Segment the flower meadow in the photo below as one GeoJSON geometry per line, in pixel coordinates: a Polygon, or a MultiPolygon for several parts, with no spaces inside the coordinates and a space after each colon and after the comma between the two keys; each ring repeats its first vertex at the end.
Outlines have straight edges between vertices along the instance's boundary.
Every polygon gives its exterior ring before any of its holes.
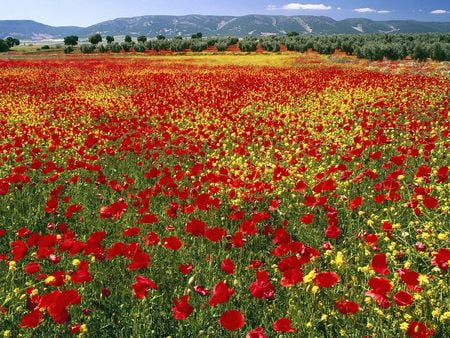
{"type": "Polygon", "coordinates": [[[86,56],[0,60],[0,334],[6,337],[78,336],[95,337],[443,337],[450,335],[449,259],[450,159],[449,81],[445,74],[386,73],[361,66],[311,62],[293,55],[209,56],[136,57],[86,56]]]}

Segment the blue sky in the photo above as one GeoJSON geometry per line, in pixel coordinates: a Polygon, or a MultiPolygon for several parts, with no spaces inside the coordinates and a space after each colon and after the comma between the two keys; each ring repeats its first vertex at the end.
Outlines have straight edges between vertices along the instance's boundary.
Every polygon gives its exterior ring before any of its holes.
{"type": "Polygon", "coordinates": [[[218,0],[214,1],[198,0],[184,1],[178,0],[38,0],[0,0],[0,20],[17,19],[30,19],[50,25],[67,25],[88,26],[103,21],[121,17],[158,14],[172,15],[195,14],[234,15],[257,14],[296,15],[325,15],[337,19],[342,19],[352,17],[364,17],[376,20],[405,19],[413,19],[425,21],[450,21],[450,0],[304,0],[300,1],[266,0],[218,0]]]}

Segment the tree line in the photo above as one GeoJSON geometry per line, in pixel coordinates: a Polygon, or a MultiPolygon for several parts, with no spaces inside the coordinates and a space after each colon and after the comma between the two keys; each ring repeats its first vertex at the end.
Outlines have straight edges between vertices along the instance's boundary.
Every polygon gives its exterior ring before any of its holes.
{"type": "MultiPolygon", "coordinates": [[[[290,51],[304,52],[310,49],[321,54],[333,54],[337,48],[349,55],[371,60],[381,60],[385,58],[391,60],[400,60],[408,56],[419,61],[424,61],[430,58],[436,61],[450,61],[450,33],[400,34],[377,34],[355,35],[301,35],[295,32],[290,32],[282,36],[258,37],[248,37],[241,39],[234,37],[203,37],[202,33],[194,33],[189,39],[178,36],[169,39],[161,34],[151,39],[145,36],[140,36],[133,40],[128,34],[122,42],[116,42],[114,36],[105,36],[106,44],[102,43],[104,38],[99,34],[95,34],[89,37],[89,44],[82,44],[79,49],[84,53],[91,53],[95,51],[104,52],[117,52],[133,50],[137,52],[143,52],[147,50],[180,52],[186,50],[191,50],[195,52],[201,52],[214,45],[218,51],[226,51],[230,45],[237,44],[241,52],[255,52],[260,45],[264,51],[279,52],[283,44],[290,51]]],[[[78,43],[78,36],[69,36],[64,39],[66,47],[66,52],[70,53],[78,43]]]]}
{"type": "MultiPolygon", "coordinates": [[[[187,50],[191,50],[195,52],[201,52],[214,45],[218,51],[225,51],[231,45],[238,43],[238,39],[233,37],[221,38],[215,37],[203,38],[203,33],[199,32],[194,34],[189,38],[185,38],[178,36],[169,39],[162,35],[157,35],[153,40],[145,36],[138,36],[135,42],[130,35],[126,35],[121,43],[117,42],[113,36],[105,36],[106,44],[102,43],[104,38],[99,34],[94,34],[88,38],[89,44],[82,44],[79,46],[82,53],[91,53],[95,51],[102,52],[107,52],[109,51],[117,53],[123,51],[127,52],[131,50],[138,52],[143,52],[147,50],[162,51],[168,51],[179,52],[187,50]]],[[[65,52],[70,53],[74,51],[74,47],[78,44],[79,39],[78,36],[71,35],[64,38],[65,52]]]]}
{"type": "Polygon", "coordinates": [[[391,60],[396,60],[403,59],[408,56],[419,61],[424,61],[429,58],[438,61],[450,61],[450,33],[402,34],[378,34],[356,35],[303,36],[291,33],[279,38],[273,38],[286,46],[288,50],[303,52],[310,48],[315,51],[321,54],[332,54],[337,48],[349,55],[356,55],[357,57],[372,60],[381,60],[385,58],[391,60]]]}
{"type": "MultiPolygon", "coordinates": [[[[167,38],[163,35],[158,35],[152,39],[145,36],[138,36],[135,40],[127,34],[122,42],[117,42],[113,36],[107,36],[103,39],[102,34],[93,34],[88,39],[89,43],[84,43],[79,46],[81,53],[106,52],[113,52],[130,51],[143,52],[147,50],[181,52],[187,50],[191,50],[195,52],[201,52],[213,46],[220,52],[228,49],[230,45],[237,44],[241,52],[255,52],[260,45],[264,51],[279,52],[283,44],[290,51],[304,52],[310,49],[321,54],[333,54],[337,48],[349,55],[354,55],[359,58],[374,60],[380,60],[384,59],[395,60],[403,59],[408,56],[419,61],[424,61],[430,58],[436,61],[450,61],[450,33],[403,34],[397,33],[354,35],[302,35],[296,32],[290,32],[281,36],[259,37],[248,37],[241,39],[234,37],[203,37],[203,33],[199,32],[186,39],[180,36],[167,38]]],[[[79,43],[79,37],[74,34],[64,37],[65,53],[71,53],[79,43]]],[[[19,40],[12,37],[0,40],[0,52],[4,52],[20,44],[19,40]]]]}

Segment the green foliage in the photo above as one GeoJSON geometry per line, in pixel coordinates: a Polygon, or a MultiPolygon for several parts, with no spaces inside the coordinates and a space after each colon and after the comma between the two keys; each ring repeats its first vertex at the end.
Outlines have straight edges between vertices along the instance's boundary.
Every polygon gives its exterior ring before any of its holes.
{"type": "Polygon", "coordinates": [[[119,53],[122,49],[122,47],[119,43],[115,42],[113,43],[111,43],[111,45],[109,47],[111,51],[111,52],[115,53],[119,53]]]}
{"type": "Polygon", "coordinates": [[[9,50],[9,47],[7,43],[2,39],[0,39],[0,52],[5,52],[9,50]]]}
{"type": "Polygon", "coordinates": [[[219,40],[219,38],[215,37],[211,37],[207,39],[207,41],[208,47],[215,46],[215,45],[219,40]]]}
{"type": "Polygon", "coordinates": [[[263,39],[261,42],[261,46],[265,51],[278,52],[280,51],[280,42],[274,39],[263,39]]]}
{"type": "Polygon", "coordinates": [[[142,42],[141,42],[137,44],[134,44],[133,48],[135,52],[145,52],[147,48],[146,47],[144,43],[142,42]]]}
{"type": "Polygon", "coordinates": [[[200,39],[204,36],[203,35],[201,32],[197,32],[197,33],[191,35],[191,38],[194,39],[200,39]]]}
{"type": "Polygon", "coordinates": [[[5,41],[9,47],[9,48],[13,48],[12,47],[20,45],[20,41],[18,39],[11,37],[7,37],[5,40],[5,41]]]}
{"type": "Polygon", "coordinates": [[[89,42],[94,45],[96,45],[101,42],[102,42],[102,36],[98,33],[96,34],[95,34],[89,37],[89,42]]]}
{"type": "Polygon", "coordinates": [[[127,43],[131,43],[132,41],[132,40],[131,36],[127,35],[126,35],[124,39],[125,42],[127,43]]]}
{"type": "Polygon", "coordinates": [[[139,36],[137,39],[138,42],[143,44],[147,41],[147,37],[145,36],[139,36]]]}
{"type": "Polygon", "coordinates": [[[44,45],[39,49],[44,50],[49,50],[50,48],[50,46],[48,45],[44,45]]]}
{"type": "Polygon", "coordinates": [[[67,45],[64,49],[64,53],[66,54],[69,54],[73,52],[74,51],[74,47],[69,45],[68,47],[67,45]]]}
{"type": "Polygon", "coordinates": [[[82,53],[87,54],[93,53],[94,52],[96,47],[95,46],[94,44],[91,45],[85,44],[81,45],[80,44],[80,49],[82,53]]]}
{"type": "Polygon", "coordinates": [[[419,61],[419,62],[423,62],[426,61],[429,56],[429,52],[426,47],[426,46],[420,43],[417,43],[415,46],[412,56],[413,59],[419,61]]]}
{"type": "Polygon", "coordinates": [[[258,44],[258,40],[257,40],[253,38],[244,38],[243,40],[239,41],[239,49],[243,52],[252,52],[256,51],[258,44]]]}
{"type": "Polygon", "coordinates": [[[147,43],[147,48],[150,49],[154,50],[158,52],[161,50],[170,50],[171,46],[171,41],[165,39],[165,38],[163,39],[159,39],[151,41],[148,41],[151,43],[147,43]]]}
{"type": "Polygon", "coordinates": [[[384,52],[382,47],[378,44],[374,43],[370,43],[361,47],[356,49],[356,54],[358,58],[363,58],[376,61],[377,60],[382,60],[384,56],[384,52]]]}
{"type": "Polygon", "coordinates": [[[108,44],[111,44],[115,40],[113,36],[106,36],[106,40],[108,44]]]}
{"type": "Polygon", "coordinates": [[[220,41],[215,44],[216,49],[220,52],[226,51],[229,46],[228,42],[224,40],[220,41]]]}
{"type": "MultiPolygon", "coordinates": [[[[436,61],[441,61],[448,60],[450,37],[450,33],[428,33],[424,34],[378,34],[346,35],[330,35],[326,36],[316,35],[297,35],[287,34],[280,38],[280,42],[284,44],[288,50],[303,52],[310,48],[321,54],[332,54],[337,47],[348,55],[355,55],[358,57],[373,60],[381,60],[384,58],[391,60],[399,60],[403,59],[409,55],[415,60],[424,61],[430,57],[436,61]]],[[[266,45],[263,38],[261,44],[266,45]]]]}
{"type": "Polygon", "coordinates": [[[157,40],[165,40],[166,39],[165,36],[160,34],[161,35],[158,35],[156,36],[157,40]]]}
{"type": "Polygon", "coordinates": [[[105,53],[109,51],[109,50],[108,46],[103,45],[99,45],[97,48],[97,50],[101,53],[105,53]]]}
{"type": "Polygon", "coordinates": [[[121,43],[121,45],[122,49],[126,52],[129,52],[131,50],[132,46],[132,44],[127,42],[125,42],[121,43]]]}
{"type": "Polygon", "coordinates": [[[435,61],[450,61],[450,43],[436,42],[430,47],[430,57],[435,61]]]}
{"type": "MultiPolygon", "coordinates": [[[[183,40],[177,39],[173,39],[170,44],[170,50],[174,52],[179,52],[185,49],[186,49],[185,46],[186,45],[183,40]]],[[[187,48],[191,47],[190,46],[190,43],[187,43],[188,47],[187,48]]]]}
{"type": "Polygon", "coordinates": [[[208,44],[206,41],[198,40],[196,38],[196,40],[192,42],[191,46],[191,50],[194,52],[201,52],[208,48],[208,44]]]}
{"type": "Polygon", "coordinates": [[[299,33],[294,31],[292,31],[285,34],[287,35],[285,36],[290,37],[299,36],[299,33]]]}
{"type": "Polygon", "coordinates": [[[69,46],[74,46],[78,44],[79,38],[79,37],[75,35],[72,35],[64,37],[64,45],[69,46]]]}

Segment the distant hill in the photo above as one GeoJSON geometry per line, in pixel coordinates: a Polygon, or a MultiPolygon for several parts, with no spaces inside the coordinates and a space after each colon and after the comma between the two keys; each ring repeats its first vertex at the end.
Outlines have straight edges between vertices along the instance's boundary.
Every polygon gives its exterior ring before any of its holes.
{"type": "Polygon", "coordinates": [[[69,35],[75,32],[79,32],[83,29],[80,27],[69,26],[61,27],[55,27],[43,24],[30,20],[0,20],[0,38],[4,38],[10,36],[17,38],[20,40],[41,40],[62,37],[69,35]]]}
{"type": "Polygon", "coordinates": [[[24,40],[38,40],[56,38],[61,38],[70,34],[75,34],[83,38],[95,33],[114,36],[128,34],[134,36],[142,35],[153,36],[160,34],[171,36],[179,35],[188,36],[197,32],[202,32],[204,36],[253,36],[277,34],[283,34],[290,31],[294,31],[304,34],[342,34],[391,33],[398,32],[405,33],[450,32],[450,22],[422,22],[411,20],[375,21],[362,18],[348,19],[337,21],[327,16],[282,16],[262,15],[232,16],[219,16],[197,15],[173,16],[151,15],[137,17],[123,18],[102,22],[85,28],[79,27],[54,27],[28,20],[8,20],[0,21],[0,38],[11,36],[24,40]]]}

